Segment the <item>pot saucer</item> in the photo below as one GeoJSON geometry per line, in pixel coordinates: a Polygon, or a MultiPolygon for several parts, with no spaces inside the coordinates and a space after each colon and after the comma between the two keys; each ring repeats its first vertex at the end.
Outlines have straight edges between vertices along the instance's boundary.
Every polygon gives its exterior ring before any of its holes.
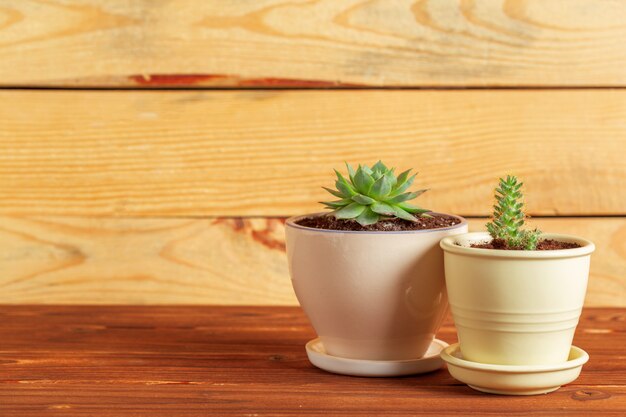
{"type": "Polygon", "coordinates": [[[338,374],[354,376],[375,377],[388,377],[418,374],[430,372],[438,369],[443,366],[443,362],[440,357],[440,353],[448,344],[438,339],[434,339],[424,356],[420,358],[405,360],[372,360],[354,359],[332,356],[326,353],[325,349],[320,339],[317,338],[310,341],[306,344],[306,349],[309,360],[315,366],[326,371],[338,374]]]}
{"type": "Polygon", "coordinates": [[[479,391],[495,394],[512,395],[532,395],[549,393],[558,389],[563,385],[574,381],[579,375],[583,365],[589,360],[589,355],[583,350],[575,346],[571,346],[569,358],[566,362],[550,365],[537,365],[527,366],[486,364],[464,360],[459,345],[455,343],[444,349],[441,353],[441,358],[447,363],[450,374],[456,379],[479,391]]]}

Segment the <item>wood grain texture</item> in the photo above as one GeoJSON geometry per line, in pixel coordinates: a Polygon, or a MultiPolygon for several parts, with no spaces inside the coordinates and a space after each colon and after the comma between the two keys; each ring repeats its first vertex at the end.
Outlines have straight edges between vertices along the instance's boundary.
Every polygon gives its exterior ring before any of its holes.
{"type": "Polygon", "coordinates": [[[293,86],[314,87],[339,85],[378,86],[499,86],[626,85],[626,5],[623,1],[597,0],[305,0],[221,1],[185,0],[153,2],[89,0],[0,0],[0,83],[4,85],[119,86],[293,86]]]}
{"type": "MultiPolygon", "coordinates": [[[[0,217],[0,304],[160,304],[297,305],[290,281],[285,253],[283,219],[223,219],[119,219],[34,217],[30,218],[0,217]]],[[[626,306],[626,218],[569,219],[536,219],[531,223],[547,232],[559,232],[583,236],[595,242],[598,248],[592,258],[591,274],[586,302],[588,306],[626,306]]],[[[485,220],[477,219],[470,222],[471,230],[481,230],[485,220]]]]}
{"type": "MultiPolygon", "coordinates": [[[[623,416],[626,410],[626,309],[585,309],[573,343],[588,351],[591,358],[576,381],[548,395],[515,398],[481,394],[454,380],[445,369],[419,376],[398,378],[357,378],[334,375],[313,367],[308,361],[303,347],[315,334],[300,309],[280,307],[85,307],[0,306],[0,414],[4,417],[40,417],[45,415],[118,417],[125,416],[175,417],[243,415],[426,415],[447,416],[472,415],[501,415],[504,410],[513,415],[562,416],[623,416]]],[[[453,325],[448,317],[437,336],[450,343],[457,340],[453,325]]]]}
{"type": "Polygon", "coordinates": [[[420,204],[434,210],[469,215],[488,215],[498,177],[513,172],[526,182],[527,212],[532,215],[626,215],[626,90],[574,91],[232,91],[192,92],[168,91],[0,91],[0,213],[93,216],[276,216],[320,210],[316,202],[329,197],[320,187],[334,184],[332,167],[343,168],[343,161],[373,163],[379,158],[400,169],[412,167],[420,172],[416,185],[431,189],[420,198],[420,204]]]}

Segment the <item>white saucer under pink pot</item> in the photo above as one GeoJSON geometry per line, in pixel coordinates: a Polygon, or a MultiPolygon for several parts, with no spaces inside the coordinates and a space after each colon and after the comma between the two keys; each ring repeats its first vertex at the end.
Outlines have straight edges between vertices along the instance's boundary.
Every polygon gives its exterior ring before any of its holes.
{"type": "Polygon", "coordinates": [[[286,237],[288,261],[293,287],[300,304],[320,338],[325,354],[339,358],[378,361],[418,360],[428,351],[441,324],[448,305],[444,277],[443,254],[438,242],[445,237],[467,232],[467,222],[461,218],[459,224],[447,228],[409,231],[338,231],[305,227],[297,224],[301,218],[320,215],[322,213],[291,218],[286,221],[286,237]]]}

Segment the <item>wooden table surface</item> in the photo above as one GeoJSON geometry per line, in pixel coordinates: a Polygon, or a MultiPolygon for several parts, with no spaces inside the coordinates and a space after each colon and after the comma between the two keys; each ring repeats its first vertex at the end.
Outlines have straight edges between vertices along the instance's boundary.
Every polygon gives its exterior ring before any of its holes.
{"type": "MultiPolygon", "coordinates": [[[[505,397],[478,393],[451,378],[446,369],[420,376],[381,379],[338,376],[314,368],[305,357],[304,344],[315,335],[300,309],[291,307],[152,307],[0,306],[0,416],[157,416],[258,415],[450,415],[511,414],[530,415],[583,415],[626,416],[626,309],[585,309],[574,343],[589,352],[591,358],[577,381],[551,394],[528,397],[505,397]]],[[[456,342],[454,327],[448,318],[437,337],[449,342],[456,342]]]]}

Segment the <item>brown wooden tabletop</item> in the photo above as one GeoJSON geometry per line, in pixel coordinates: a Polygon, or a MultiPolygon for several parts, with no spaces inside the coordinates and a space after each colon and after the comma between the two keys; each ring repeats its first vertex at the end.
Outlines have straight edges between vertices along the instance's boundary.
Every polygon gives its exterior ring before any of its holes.
{"type": "MultiPolygon", "coordinates": [[[[454,380],[445,369],[421,376],[394,378],[362,378],[333,375],[315,368],[307,360],[303,345],[315,335],[300,309],[288,307],[127,307],[1,306],[0,311],[0,416],[121,416],[294,415],[463,415],[467,414],[580,415],[626,416],[626,309],[585,309],[574,342],[588,352],[591,358],[578,380],[551,394],[528,397],[509,397],[481,394],[454,380]]],[[[448,319],[437,337],[449,342],[457,341],[453,325],[448,319]]]]}

